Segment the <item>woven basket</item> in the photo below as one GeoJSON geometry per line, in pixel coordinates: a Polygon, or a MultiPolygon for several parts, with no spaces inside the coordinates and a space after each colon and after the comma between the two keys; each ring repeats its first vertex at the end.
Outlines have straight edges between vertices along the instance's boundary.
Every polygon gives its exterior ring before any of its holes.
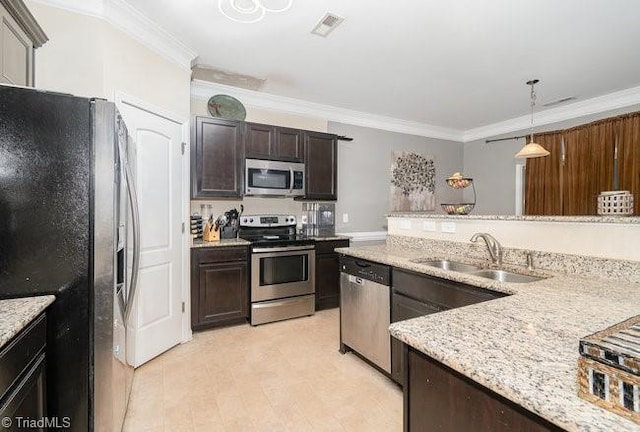
{"type": "Polygon", "coordinates": [[[616,215],[625,216],[632,215],[634,211],[634,196],[628,191],[608,191],[599,193],[597,211],[599,215],[616,215]]]}

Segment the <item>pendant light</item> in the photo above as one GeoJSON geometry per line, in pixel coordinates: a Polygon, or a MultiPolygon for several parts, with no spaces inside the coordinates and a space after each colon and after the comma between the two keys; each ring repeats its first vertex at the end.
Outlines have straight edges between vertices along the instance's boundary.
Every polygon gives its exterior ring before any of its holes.
{"type": "Polygon", "coordinates": [[[531,86],[531,91],[530,95],[531,99],[530,106],[531,104],[531,122],[530,139],[529,143],[524,146],[515,156],[515,158],[532,158],[548,156],[551,153],[541,146],[541,145],[534,142],[534,128],[533,117],[536,98],[535,90],[534,89],[534,85],[540,81],[536,79],[534,79],[527,82],[527,85],[531,86]]]}

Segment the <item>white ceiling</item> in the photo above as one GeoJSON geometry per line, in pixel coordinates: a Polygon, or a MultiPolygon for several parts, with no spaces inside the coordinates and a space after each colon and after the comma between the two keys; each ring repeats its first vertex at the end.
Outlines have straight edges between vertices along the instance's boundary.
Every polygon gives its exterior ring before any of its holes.
{"type": "Polygon", "coordinates": [[[531,78],[541,79],[537,88],[539,105],[569,96],[576,96],[579,101],[640,85],[640,1],[636,0],[439,0],[295,0],[291,9],[283,14],[267,14],[263,21],[255,24],[239,24],[226,19],[219,13],[216,0],[126,0],[134,7],[198,53],[197,62],[227,71],[266,79],[262,92],[353,110],[459,130],[469,130],[528,114],[529,108],[529,89],[524,83],[531,78]],[[317,21],[328,11],[344,17],[345,21],[326,39],[310,34],[317,21]]]}

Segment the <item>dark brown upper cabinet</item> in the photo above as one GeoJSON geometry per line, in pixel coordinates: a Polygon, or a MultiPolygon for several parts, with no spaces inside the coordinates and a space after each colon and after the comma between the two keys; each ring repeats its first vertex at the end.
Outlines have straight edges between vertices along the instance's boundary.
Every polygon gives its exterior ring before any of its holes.
{"type": "Polygon", "coordinates": [[[195,199],[199,198],[230,197],[243,197],[244,175],[243,171],[244,159],[243,122],[206,117],[196,117],[192,123],[191,144],[191,197],[195,199]]]}
{"type": "Polygon", "coordinates": [[[252,123],[247,123],[245,131],[245,146],[247,158],[275,160],[293,162],[304,162],[303,147],[300,130],[276,126],[252,123]]]}
{"type": "Polygon", "coordinates": [[[337,139],[336,135],[318,132],[303,131],[303,136],[306,174],[305,183],[306,194],[302,199],[309,200],[337,200],[337,139]]]}

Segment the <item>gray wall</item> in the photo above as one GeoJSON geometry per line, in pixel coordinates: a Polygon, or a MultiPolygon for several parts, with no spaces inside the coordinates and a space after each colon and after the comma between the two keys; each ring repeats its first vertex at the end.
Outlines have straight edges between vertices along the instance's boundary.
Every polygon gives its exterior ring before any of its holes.
{"type": "Polygon", "coordinates": [[[336,232],[365,232],[386,230],[386,216],[389,212],[391,151],[412,151],[434,156],[436,170],[436,213],[441,213],[440,202],[457,202],[462,199],[461,193],[450,188],[445,184],[444,179],[457,171],[462,171],[463,163],[463,147],[462,143],[391,132],[333,122],[328,123],[328,132],[353,138],[352,142],[338,141],[338,200],[336,204],[336,232]],[[349,223],[342,223],[342,213],[349,213],[349,223]]]}
{"type": "MultiPolygon", "coordinates": [[[[474,178],[477,194],[477,203],[473,214],[515,214],[515,180],[517,163],[523,164],[524,160],[515,159],[514,156],[524,144],[524,139],[497,142],[485,144],[485,139],[464,143],[464,174],[474,178]]],[[[536,127],[535,131],[540,132],[564,129],[601,119],[640,110],[640,104],[630,107],[577,118],[540,127],[536,127]]],[[[503,135],[508,137],[528,134],[530,130],[522,130],[503,135]]],[[[465,191],[465,200],[469,197],[465,191]]]]}

